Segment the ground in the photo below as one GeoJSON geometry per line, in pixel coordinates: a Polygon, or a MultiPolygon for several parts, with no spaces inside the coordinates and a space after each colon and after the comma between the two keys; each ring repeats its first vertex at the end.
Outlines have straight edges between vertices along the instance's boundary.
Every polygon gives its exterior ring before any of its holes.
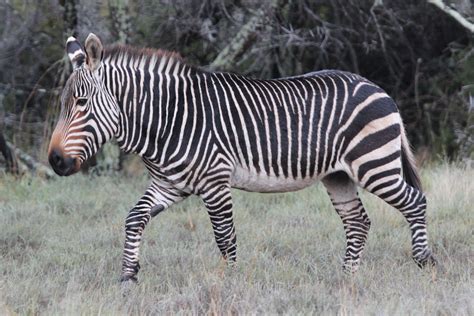
{"type": "Polygon", "coordinates": [[[342,274],[341,266],[345,243],[342,225],[321,184],[296,193],[278,194],[259,194],[234,191],[235,220],[238,237],[238,265],[230,271],[221,263],[206,210],[198,198],[190,198],[154,218],[146,229],[141,254],[140,283],[124,296],[119,283],[124,218],[128,210],[140,196],[147,184],[147,177],[126,178],[117,176],[101,177],[76,176],[48,181],[35,178],[12,179],[4,176],[0,178],[0,314],[147,314],[183,312],[187,314],[271,313],[364,314],[437,314],[474,315],[474,263],[473,238],[474,168],[442,164],[423,169],[422,176],[428,200],[428,229],[434,253],[440,264],[438,270],[421,271],[411,259],[410,236],[408,226],[398,212],[369,194],[362,195],[372,226],[361,267],[355,276],[342,274]]]}

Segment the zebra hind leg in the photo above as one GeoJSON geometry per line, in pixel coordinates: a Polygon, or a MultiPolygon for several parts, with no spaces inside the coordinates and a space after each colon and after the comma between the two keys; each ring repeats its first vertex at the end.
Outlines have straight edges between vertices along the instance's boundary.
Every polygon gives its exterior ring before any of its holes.
{"type": "Polygon", "coordinates": [[[424,194],[419,190],[411,186],[399,175],[394,178],[377,180],[366,189],[376,195],[392,206],[399,210],[405,218],[409,225],[411,231],[412,241],[412,255],[414,260],[420,268],[436,265],[436,262],[428,245],[428,241],[426,225],[426,199],[424,194]]]}
{"type": "Polygon", "coordinates": [[[348,273],[354,273],[359,267],[361,255],[365,246],[371,223],[360,199],[358,195],[356,184],[350,179],[346,173],[342,172],[336,172],[325,177],[322,181],[326,188],[335,209],[342,220],[346,236],[346,240],[347,244],[343,267],[343,270],[348,273]]]}
{"type": "Polygon", "coordinates": [[[209,214],[212,226],[214,231],[215,239],[224,259],[226,260],[228,265],[233,265],[236,260],[237,247],[236,240],[236,235],[233,221],[232,204],[231,192],[229,186],[224,185],[211,190],[201,195],[209,214]]]}

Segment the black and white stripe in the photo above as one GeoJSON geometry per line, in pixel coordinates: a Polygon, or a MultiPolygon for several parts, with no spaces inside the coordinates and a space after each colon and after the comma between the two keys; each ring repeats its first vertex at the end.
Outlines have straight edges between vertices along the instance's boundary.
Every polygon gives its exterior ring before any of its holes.
{"type": "Polygon", "coordinates": [[[301,189],[321,179],[344,225],[348,242],[343,266],[350,272],[357,269],[370,226],[370,221],[358,196],[357,185],[365,188],[401,211],[411,227],[414,259],[421,266],[434,262],[427,244],[426,223],[426,200],[421,190],[400,115],[394,102],[382,89],[358,75],[334,70],[315,72],[300,76],[270,80],[258,80],[234,74],[208,72],[189,66],[174,54],[151,50],[141,50],[129,47],[114,47],[106,51],[98,69],[92,71],[87,65],[76,68],[63,93],[63,104],[73,103],[71,95],[87,98],[82,121],[73,115],[82,108],[76,105],[66,108],[58,126],[80,125],[78,131],[61,127],[63,151],[81,162],[87,159],[107,140],[114,136],[123,151],[136,153],[142,157],[152,177],[152,184],[127,217],[122,280],[135,280],[139,268],[138,255],[142,232],[152,216],[192,194],[199,195],[207,207],[218,246],[225,258],[232,263],[236,258],[236,236],[233,222],[231,188],[262,192],[284,192],[301,189]],[[69,143],[78,134],[81,142],[69,143]]]}

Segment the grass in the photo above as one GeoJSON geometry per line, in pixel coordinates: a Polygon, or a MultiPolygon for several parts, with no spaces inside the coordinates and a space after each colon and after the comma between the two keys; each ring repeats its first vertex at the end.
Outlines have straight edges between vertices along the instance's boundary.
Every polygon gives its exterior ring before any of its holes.
{"type": "Polygon", "coordinates": [[[146,229],[141,254],[140,284],[123,297],[119,282],[124,218],[146,187],[147,180],[144,176],[134,178],[77,176],[49,181],[27,178],[19,180],[0,177],[0,314],[148,314],[181,312],[187,314],[271,313],[364,314],[437,314],[470,315],[474,314],[473,251],[474,169],[443,164],[423,170],[423,178],[429,205],[429,231],[433,249],[441,266],[438,272],[419,270],[411,258],[410,236],[407,224],[399,213],[368,193],[362,196],[373,224],[360,271],[351,278],[341,272],[341,259],[346,245],[342,226],[321,184],[295,193],[267,195],[234,191],[235,218],[238,237],[239,265],[230,271],[222,264],[205,208],[197,198],[191,198],[154,218],[146,229]]]}

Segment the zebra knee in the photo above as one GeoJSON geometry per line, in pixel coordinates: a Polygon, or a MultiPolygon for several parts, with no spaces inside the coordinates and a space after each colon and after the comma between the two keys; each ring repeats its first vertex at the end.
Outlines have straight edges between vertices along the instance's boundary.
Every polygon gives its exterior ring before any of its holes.
{"type": "Polygon", "coordinates": [[[371,221],[364,209],[364,212],[362,212],[362,221],[363,228],[365,228],[367,234],[369,232],[371,225],[371,221]]]}
{"type": "Polygon", "coordinates": [[[125,228],[126,232],[130,232],[141,233],[141,232],[145,227],[149,221],[151,217],[151,212],[147,210],[138,208],[132,208],[134,209],[130,210],[128,215],[125,221],[125,228]]]}
{"type": "Polygon", "coordinates": [[[417,208],[421,210],[425,210],[427,205],[427,202],[426,197],[423,192],[419,191],[420,190],[413,189],[412,195],[411,193],[412,198],[407,200],[405,207],[410,206],[413,208],[417,208]]]}
{"type": "Polygon", "coordinates": [[[424,213],[426,211],[427,203],[426,197],[423,193],[419,192],[421,193],[421,197],[418,199],[417,203],[419,208],[423,210],[424,213]]]}
{"type": "Polygon", "coordinates": [[[356,233],[356,235],[362,234],[365,235],[363,239],[365,239],[370,229],[371,222],[363,206],[361,201],[359,200],[359,206],[351,209],[348,211],[343,211],[336,209],[338,213],[342,219],[346,230],[350,233],[356,233]]]}

